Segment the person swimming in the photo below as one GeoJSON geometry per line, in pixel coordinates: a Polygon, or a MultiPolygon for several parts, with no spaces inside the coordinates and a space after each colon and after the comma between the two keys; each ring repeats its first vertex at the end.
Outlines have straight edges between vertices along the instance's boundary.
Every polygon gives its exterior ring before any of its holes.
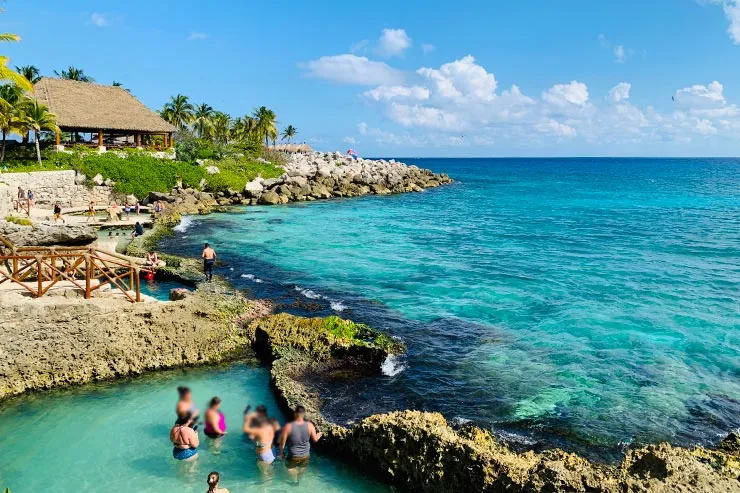
{"type": "Polygon", "coordinates": [[[205,426],[204,433],[211,438],[219,438],[226,434],[226,426],[224,414],[220,411],[221,399],[218,397],[213,397],[210,402],[205,414],[205,426]]]}
{"type": "Polygon", "coordinates": [[[178,418],[170,432],[170,439],[173,445],[173,457],[178,460],[185,461],[194,461],[198,456],[199,437],[196,430],[192,428],[194,421],[194,417],[192,413],[188,412],[185,416],[178,418]]]}
{"type": "Polygon", "coordinates": [[[179,399],[176,408],[176,413],[178,417],[183,417],[189,413],[191,413],[194,419],[194,422],[197,421],[199,414],[192,399],[192,392],[190,388],[185,386],[181,386],[177,388],[179,395],[179,399]]]}
{"type": "Polygon", "coordinates": [[[207,493],[229,493],[229,490],[225,488],[219,488],[220,478],[220,474],[214,471],[208,474],[207,480],[208,488],[207,493]]]}

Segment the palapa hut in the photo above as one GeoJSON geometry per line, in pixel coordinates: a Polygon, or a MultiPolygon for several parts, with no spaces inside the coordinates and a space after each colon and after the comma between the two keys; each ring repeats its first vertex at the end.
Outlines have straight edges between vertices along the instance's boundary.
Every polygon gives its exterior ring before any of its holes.
{"type": "MultiPolygon", "coordinates": [[[[147,107],[124,88],[113,86],[106,86],[92,83],[45,77],[34,85],[34,95],[40,103],[46,105],[57,118],[57,124],[63,132],[72,134],[90,133],[92,143],[102,148],[109,146],[142,146],[144,140],[154,141],[153,136],[159,136],[164,148],[172,147],[172,134],[177,129],[162,119],[159,114],[147,107]]],[[[57,132],[56,141],[57,146],[61,146],[61,135],[57,132]]]]}
{"type": "Polygon", "coordinates": [[[274,150],[289,153],[309,153],[313,152],[312,148],[308,144],[304,143],[302,144],[278,144],[272,147],[274,150]]]}

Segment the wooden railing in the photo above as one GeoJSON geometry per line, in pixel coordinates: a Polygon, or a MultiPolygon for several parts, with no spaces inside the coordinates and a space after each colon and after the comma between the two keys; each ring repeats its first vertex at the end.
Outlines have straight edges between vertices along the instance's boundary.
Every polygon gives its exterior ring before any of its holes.
{"type": "Polygon", "coordinates": [[[16,247],[0,236],[0,285],[7,282],[21,286],[35,297],[41,297],[61,281],[67,281],[84,292],[85,299],[90,299],[94,291],[106,285],[119,289],[131,302],[141,302],[140,272],[151,270],[135,263],[125,256],[91,247],[16,247]]]}

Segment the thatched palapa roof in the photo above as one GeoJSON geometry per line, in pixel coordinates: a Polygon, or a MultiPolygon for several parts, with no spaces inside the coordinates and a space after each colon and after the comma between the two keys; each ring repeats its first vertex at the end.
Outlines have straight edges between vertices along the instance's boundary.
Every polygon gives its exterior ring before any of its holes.
{"type": "Polygon", "coordinates": [[[57,125],[63,128],[98,130],[98,129],[136,132],[168,133],[176,131],[175,127],[163,120],[158,114],[147,107],[122,87],[108,86],[91,83],[45,77],[34,85],[34,95],[40,103],[48,106],[49,110],[57,116],[57,125]]]}
{"type": "Polygon", "coordinates": [[[273,149],[278,151],[282,151],[292,153],[308,153],[313,152],[312,148],[308,144],[304,143],[302,144],[279,144],[274,146],[273,149]]]}

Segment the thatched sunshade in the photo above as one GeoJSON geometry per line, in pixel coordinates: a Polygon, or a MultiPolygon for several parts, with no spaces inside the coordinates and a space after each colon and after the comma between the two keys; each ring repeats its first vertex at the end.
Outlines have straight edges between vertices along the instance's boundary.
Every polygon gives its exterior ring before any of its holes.
{"type": "Polygon", "coordinates": [[[163,120],[158,114],[147,107],[131,94],[123,88],[76,81],[52,78],[42,78],[34,87],[34,95],[40,103],[48,106],[49,110],[57,116],[57,125],[64,130],[114,131],[119,132],[159,134],[168,134],[176,131],[175,127],[163,120]]]}
{"type": "Polygon", "coordinates": [[[312,152],[311,147],[307,144],[278,144],[273,147],[274,150],[286,152],[291,153],[308,153],[312,152]]]}

